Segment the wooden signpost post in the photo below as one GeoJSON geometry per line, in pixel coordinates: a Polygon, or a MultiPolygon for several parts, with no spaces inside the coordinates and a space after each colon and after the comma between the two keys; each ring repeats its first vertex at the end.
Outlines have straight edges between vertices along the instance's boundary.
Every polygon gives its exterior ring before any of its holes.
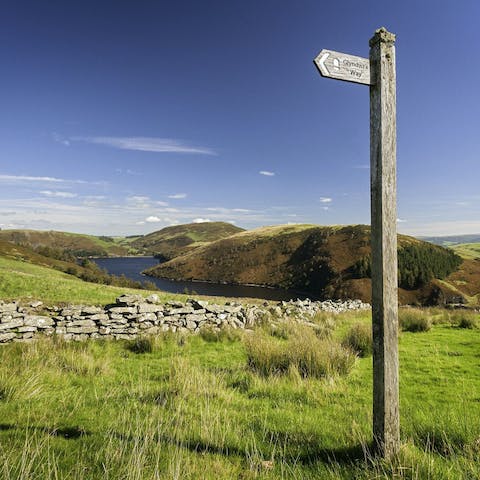
{"type": "Polygon", "coordinates": [[[374,443],[378,454],[387,459],[398,453],[400,443],[399,426],[398,322],[397,263],[396,164],[396,85],[395,62],[395,35],[382,28],[377,30],[370,42],[370,54],[369,59],[326,50],[322,50],[314,62],[322,76],[366,85],[370,85],[370,154],[371,176],[371,238],[372,260],[372,310],[373,332],[373,429],[374,443]]]}

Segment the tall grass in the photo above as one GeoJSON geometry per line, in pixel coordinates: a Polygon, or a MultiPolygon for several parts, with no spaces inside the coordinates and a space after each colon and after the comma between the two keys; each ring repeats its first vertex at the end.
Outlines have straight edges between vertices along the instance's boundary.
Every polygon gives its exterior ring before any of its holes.
{"type": "Polygon", "coordinates": [[[348,315],[338,320],[343,327],[325,339],[313,328],[296,324],[284,325],[280,336],[267,327],[234,339],[219,337],[212,341],[199,335],[180,341],[176,334],[156,338],[150,353],[137,354],[128,349],[128,342],[98,341],[72,344],[49,338],[30,345],[13,344],[0,347],[0,384],[4,392],[0,402],[0,479],[5,480],[81,480],[238,479],[410,479],[448,480],[480,478],[480,443],[479,378],[477,373],[479,330],[464,330],[446,325],[434,326],[428,335],[405,335],[400,343],[402,434],[402,447],[398,458],[388,462],[373,458],[370,451],[371,427],[371,359],[357,358],[333,339],[342,338],[350,324],[368,323],[367,317],[348,315]],[[338,367],[347,357],[357,366],[346,377],[338,367]],[[278,353],[281,372],[274,364],[262,371],[271,359],[268,349],[278,353]],[[258,369],[249,364],[251,351],[260,361],[258,369]]]}
{"type": "Polygon", "coordinates": [[[425,332],[430,330],[432,326],[432,320],[428,312],[425,310],[413,308],[407,308],[399,310],[399,323],[400,327],[403,331],[414,332],[425,332]]]}
{"type": "Polygon", "coordinates": [[[372,354],[373,347],[372,328],[370,323],[356,323],[351,326],[343,340],[342,343],[346,348],[349,348],[361,357],[366,357],[372,354]]]}
{"type": "Polygon", "coordinates": [[[245,341],[248,365],[254,371],[265,376],[288,373],[292,368],[297,370],[302,377],[327,377],[335,375],[345,375],[351,370],[355,362],[355,357],[353,353],[333,340],[319,338],[311,327],[298,324],[289,334],[286,340],[278,339],[264,332],[247,337],[245,341]]]}

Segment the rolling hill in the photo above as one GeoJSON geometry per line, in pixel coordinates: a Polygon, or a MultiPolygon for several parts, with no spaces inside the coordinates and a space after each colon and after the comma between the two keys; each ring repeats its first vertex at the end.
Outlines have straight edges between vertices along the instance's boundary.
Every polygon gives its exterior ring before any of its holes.
{"type": "Polygon", "coordinates": [[[478,243],[468,243],[452,245],[450,248],[456,253],[463,258],[468,259],[480,259],[480,242],[478,243]]]}
{"type": "MultiPolygon", "coordinates": [[[[349,226],[321,227],[314,225],[282,225],[241,232],[220,240],[200,246],[147,271],[148,275],[176,280],[197,280],[238,284],[256,284],[298,290],[321,298],[358,298],[370,302],[369,256],[370,252],[370,227],[361,225],[349,226]]],[[[400,284],[399,295],[401,303],[435,304],[453,301],[477,302],[480,296],[480,262],[473,260],[462,260],[450,250],[411,237],[399,235],[399,278],[400,284]]]]}
{"type": "Polygon", "coordinates": [[[229,223],[221,222],[205,222],[203,223],[194,223],[167,227],[155,232],[139,237],[131,242],[131,246],[143,253],[156,255],[163,260],[169,260],[179,255],[181,255],[207,243],[221,239],[243,231],[244,230],[229,223]]]}
{"type": "Polygon", "coordinates": [[[35,249],[47,248],[60,250],[77,257],[96,256],[116,256],[127,255],[134,252],[125,238],[117,239],[110,237],[106,237],[54,231],[20,230],[0,230],[0,240],[10,242],[20,246],[26,246],[35,249]]]}

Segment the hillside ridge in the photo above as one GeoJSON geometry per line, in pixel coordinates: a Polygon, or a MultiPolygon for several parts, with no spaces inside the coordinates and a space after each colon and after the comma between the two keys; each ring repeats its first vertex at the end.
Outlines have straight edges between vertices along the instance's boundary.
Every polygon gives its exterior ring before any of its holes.
{"type": "MultiPolygon", "coordinates": [[[[147,275],[177,280],[193,280],[237,284],[253,284],[297,290],[321,298],[357,298],[370,302],[369,256],[370,252],[370,227],[366,225],[326,226],[305,224],[271,226],[242,232],[201,246],[146,271],[147,275]]],[[[450,250],[404,235],[398,235],[399,246],[400,284],[399,294],[401,303],[440,303],[448,301],[478,301],[480,278],[480,263],[463,261],[450,250]],[[466,276],[475,283],[468,288],[464,288],[469,282],[466,276]],[[450,277],[457,273],[454,283],[450,284],[450,277]],[[464,279],[458,271],[463,271],[464,279]]]]}

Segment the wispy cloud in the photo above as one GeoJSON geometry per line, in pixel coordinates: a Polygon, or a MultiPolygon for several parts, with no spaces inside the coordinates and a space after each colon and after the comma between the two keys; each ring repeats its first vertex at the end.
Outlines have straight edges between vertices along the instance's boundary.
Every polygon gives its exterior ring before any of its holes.
{"type": "Polygon", "coordinates": [[[150,197],[141,195],[135,195],[127,197],[125,199],[126,204],[130,207],[141,209],[145,209],[150,207],[151,205],[151,201],[150,197]]]}
{"type": "Polygon", "coordinates": [[[211,222],[211,220],[207,218],[195,218],[193,221],[193,223],[206,223],[211,222]]]}
{"type": "Polygon", "coordinates": [[[265,176],[275,176],[275,172],[263,170],[258,172],[260,173],[258,174],[265,176]]]}
{"type": "Polygon", "coordinates": [[[397,223],[405,223],[406,221],[406,220],[401,218],[397,218],[397,223]]]}
{"type": "Polygon", "coordinates": [[[40,191],[39,193],[47,197],[66,198],[73,198],[78,197],[76,193],[61,191],[57,191],[45,190],[44,191],[40,191]]]}
{"type": "Polygon", "coordinates": [[[52,137],[55,142],[63,144],[65,146],[70,146],[70,141],[66,138],[55,132],[53,132],[52,135],[52,137]]]}
{"type": "Polygon", "coordinates": [[[333,199],[329,197],[320,197],[320,202],[323,203],[332,203],[333,199]]]}
{"type": "Polygon", "coordinates": [[[187,195],[186,193],[178,193],[176,194],[168,195],[168,198],[175,199],[184,199],[188,196],[187,195]]]}
{"type": "Polygon", "coordinates": [[[103,181],[89,181],[74,179],[66,179],[53,177],[43,176],[12,175],[0,174],[0,183],[8,184],[31,183],[40,183],[69,184],[104,185],[107,183],[103,181]]]}
{"type": "Polygon", "coordinates": [[[115,171],[118,174],[124,174],[134,176],[138,176],[142,175],[142,173],[134,170],[128,169],[125,170],[120,168],[116,168],[115,171]]]}
{"type": "Polygon", "coordinates": [[[98,136],[88,137],[76,136],[69,139],[72,141],[78,141],[107,146],[123,150],[144,151],[146,152],[192,154],[216,155],[215,151],[209,148],[200,146],[191,146],[179,140],[165,138],[151,137],[104,137],[98,136]]]}

